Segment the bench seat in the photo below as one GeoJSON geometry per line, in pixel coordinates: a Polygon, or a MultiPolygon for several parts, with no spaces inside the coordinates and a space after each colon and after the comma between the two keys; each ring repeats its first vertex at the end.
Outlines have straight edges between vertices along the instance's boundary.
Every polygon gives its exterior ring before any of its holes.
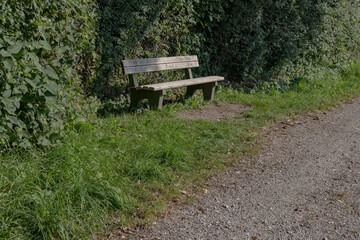
{"type": "Polygon", "coordinates": [[[141,90],[158,91],[168,89],[178,88],[185,87],[207,83],[222,81],[224,80],[224,77],[216,76],[210,76],[206,77],[196,78],[169,82],[155,84],[145,85],[140,86],[136,87],[137,90],[141,90]]]}

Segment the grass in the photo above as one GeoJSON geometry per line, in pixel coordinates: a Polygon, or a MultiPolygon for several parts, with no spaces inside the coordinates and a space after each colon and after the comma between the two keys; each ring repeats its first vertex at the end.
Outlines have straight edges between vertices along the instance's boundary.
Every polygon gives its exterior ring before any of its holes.
{"type": "Polygon", "coordinates": [[[356,63],[346,67],[340,71],[330,70],[321,71],[307,78],[303,78],[291,85],[291,89],[286,91],[276,88],[270,88],[249,94],[229,89],[221,89],[217,95],[216,102],[229,102],[250,105],[252,109],[245,113],[247,121],[238,121],[231,119],[217,122],[182,120],[176,118],[176,113],[181,110],[206,104],[197,98],[191,99],[185,104],[168,104],[163,110],[94,119],[86,123],[81,122],[71,126],[63,140],[63,144],[46,151],[9,152],[3,155],[0,164],[0,239],[87,239],[102,235],[104,229],[116,226],[133,226],[137,224],[145,224],[162,211],[170,202],[181,198],[181,191],[187,191],[199,187],[214,172],[224,169],[230,164],[236,162],[241,153],[254,151],[251,143],[256,137],[254,133],[271,120],[277,121],[304,112],[331,108],[360,95],[360,64],[356,63]]]}

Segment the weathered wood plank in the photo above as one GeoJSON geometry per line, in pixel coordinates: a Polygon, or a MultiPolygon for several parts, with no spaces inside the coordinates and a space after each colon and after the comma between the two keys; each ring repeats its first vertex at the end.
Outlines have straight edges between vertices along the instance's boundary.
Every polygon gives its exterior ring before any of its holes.
{"type": "Polygon", "coordinates": [[[138,87],[139,85],[138,83],[136,74],[130,74],[129,77],[130,86],[131,88],[138,87]]]}
{"type": "Polygon", "coordinates": [[[199,63],[197,61],[194,61],[190,62],[186,62],[168,63],[152,65],[148,65],[131,67],[124,67],[124,70],[125,74],[134,74],[138,73],[151,72],[167,70],[171,70],[188,68],[192,68],[199,67],[199,63]]]}
{"type": "Polygon", "coordinates": [[[183,80],[170,82],[140,86],[135,89],[140,89],[153,91],[157,91],[167,89],[177,88],[190,86],[213,82],[222,81],[224,80],[224,77],[216,76],[211,76],[207,77],[198,78],[183,80]]]}
{"type": "Polygon", "coordinates": [[[191,68],[187,68],[186,70],[185,68],[185,78],[188,79],[193,79],[193,76],[191,68]]]}
{"type": "Polygon", "coordinates": [[[154,65],[171,63],[190,62],[198,62],[198,57],[195,55],[191,56],[182,56],[168,57],[158,58],[138,59],[124,60],[122,61],[123,65],[125,68],[129,67],[133,67],[150,65],[154,65]]]}

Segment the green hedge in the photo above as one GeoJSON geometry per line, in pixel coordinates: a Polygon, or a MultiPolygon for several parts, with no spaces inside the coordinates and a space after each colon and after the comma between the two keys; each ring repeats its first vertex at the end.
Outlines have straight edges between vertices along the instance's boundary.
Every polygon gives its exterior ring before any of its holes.
{"type": "Polygon", "coordinates": [[[91,69],[94,50],[96,15],[96,5],[90,0],[55,1],[47,0],[23,0],[19,1],[2,1],[0,8],[0,130],[0,146],[29,147],[34,143],[47,146],[55,142],[64,125],[67,111],[71,105],[66,99],[71,87],[78,78],[76,69],[85,76],[91,69]]]}
{"type": "MultiPolygon", "coordinates": [[[[190,43],[189,32],[189,27],[196,24],[195,21],[192,1],[188,0],[176,1],[136,0],[98,0],[99,10],[99,37],[98,46],[101,63],[96,80],[89,92],[94,92],[103,99],[114,98],[118,97],[127,92],[127,87],[128,83],[121,70],[121,60],[128,58],[147,58],[152,57],[182,55],[190,53],[189,49],[194,45],[190,43]]],[[[157,78],[148,76],[139,81],[151,82],[155,82],[157,78]]]]}
{"type": "MultiPolygon", "coordinates": [[[[158,1],[147,0],[132,1],[98,0],[99,8],[99,53],[101,57],[101,65],[92,91],[102,98],[116,98],[127,92],[127,81],[121,71],[120,61],[125,58],[139,58],[194,54],[199,55],[201,66],[196,72],[198,76],[214,74],[224,75],[228,80],[246,87],[253,87],[265,81],[281,81],[285,83],[295,76],[300,74],[315,66],[338,64],[350,58],[359,52],[360,36],[360,12],[359,1],[353,0],[348,1],[340,0],[327,1],[323,0],[268,1],[230,1],[212,0],[206,1],[190,0],[174,1],[176,0],[158,1]]],[[[142,77],[141,82],[153,83],[162,79],[171,79],[179,75],[163,74],[142,77]]]]}
{"type": "Polygon", "coordinates": [[[303,74],[306,70],[315,66],[320,66],[337,64],[354,57],[354,54],[359,54],[360,38],[360,2],[355,0],[316,1],[310,0],[282,1],[221,1],[214,0],[198,3],[195,10],[198,16],[198,24],[195,30],[202,38],[202,47],[198,53],[200,57],[207,64],[201,69],[204,74],[215,73],[225,75],[228,80],[250,87],[265,81],[285,81],[297,75],[303,74]]]}

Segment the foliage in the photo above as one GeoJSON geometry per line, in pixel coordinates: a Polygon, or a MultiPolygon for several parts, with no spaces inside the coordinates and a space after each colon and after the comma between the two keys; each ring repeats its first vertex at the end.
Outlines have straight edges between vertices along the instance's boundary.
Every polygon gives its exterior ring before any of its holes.
{"type": "Polygon", "coordinates": [[[63,128],[64,120],[69,104],[66,99],[67,91],[71,91],[70,87],[76,79],[76,69],[81,68],[92,69],[86,64],[92,59],[84,53],[93,53],[94,49],[90,44],[94,39],[94,17],[95,11],[94,4],[89,0],[62,1],[38,0],[24,0],[20,1],[2,1],[0,8],[0,77],[1,81],[0,86],[0,146],[29,147],[34,143],[46,146],[55,141],[63,128]]]}
{"type": "MultiPolygon", "coordinates": [[[[128,92],[127,86],[128,82],[121,70],[121,60],[128,58],[144,58],[166,56],[181,55],[185,54],[191,45],[188,42],[189,25],[195,24],[192,9],[193,4],[191,0],[183,0],[179,1],[167,0],[158,1],[152,0],[133,0],[129,1],[121,0],[98,0],[99,10],[99,54],[101,57],[101,63],[96,80],[92,83],[93,87],[89,90],[93,92],[102,99],[117,98],[122,94],[128,92]]],[[[140,82],[155,82],[159,79],[174,78],[173,73],[162,73],[157,75],[140,76],[140,82]]],[[[177,73],[174,74],[178,77],[177,73]]]]}
{"type": "Polygon", "coordinates": [[[200,24],[196,26],[195,32],[200,32],[202,37],[202,46],[198,53],[200,57],[206,64],[202,66],[202,74],[218,74],[225,75],[227,79],[245,86],[252,87],[258,83],[266,81],[283,81],[291,78],[295,75],[302,75],[308,69],[314,66],[320,66],[336,64],[348,59],[359,53],[360,39],[359,41],[360,5],[359,1],[317,1],[307,0],[285,1],[222,1],[213,0],[209,1],[200,1],[196,6],[196,10],[200,24]]]}
{"type": "MultiPolygon", "coordinates": [[[[142,58],[194,54],[198,55],[200,60],[200,69],[194,71],[196,76],[212,75],[216,74],[225,76],[227,80],[245,87],[253,87],[264,82],[281,81],[286,85],[292,77],[303,74],[314,66],[336,65],[358,56],[360,41],[360,1],[333,0],[329,1],[321,0],[317,1],[307,0],[281,1],[232,1],[208,0],[210,1],[188,0],[175,1],[171,0],[155,1],[151,0],[129,1],[108,1],[98,0],[99,8],[99,37],[98,46],[101,63],[97,77],[90,90],[103,99],[121,100],[119,96],[128,93],[128,82],[121,70],[121,59],[142,58]]],[[[140,75],[140,83],[155,83],[159,81],[182,78],[182,73],[165,73],[140,75]]]]}

